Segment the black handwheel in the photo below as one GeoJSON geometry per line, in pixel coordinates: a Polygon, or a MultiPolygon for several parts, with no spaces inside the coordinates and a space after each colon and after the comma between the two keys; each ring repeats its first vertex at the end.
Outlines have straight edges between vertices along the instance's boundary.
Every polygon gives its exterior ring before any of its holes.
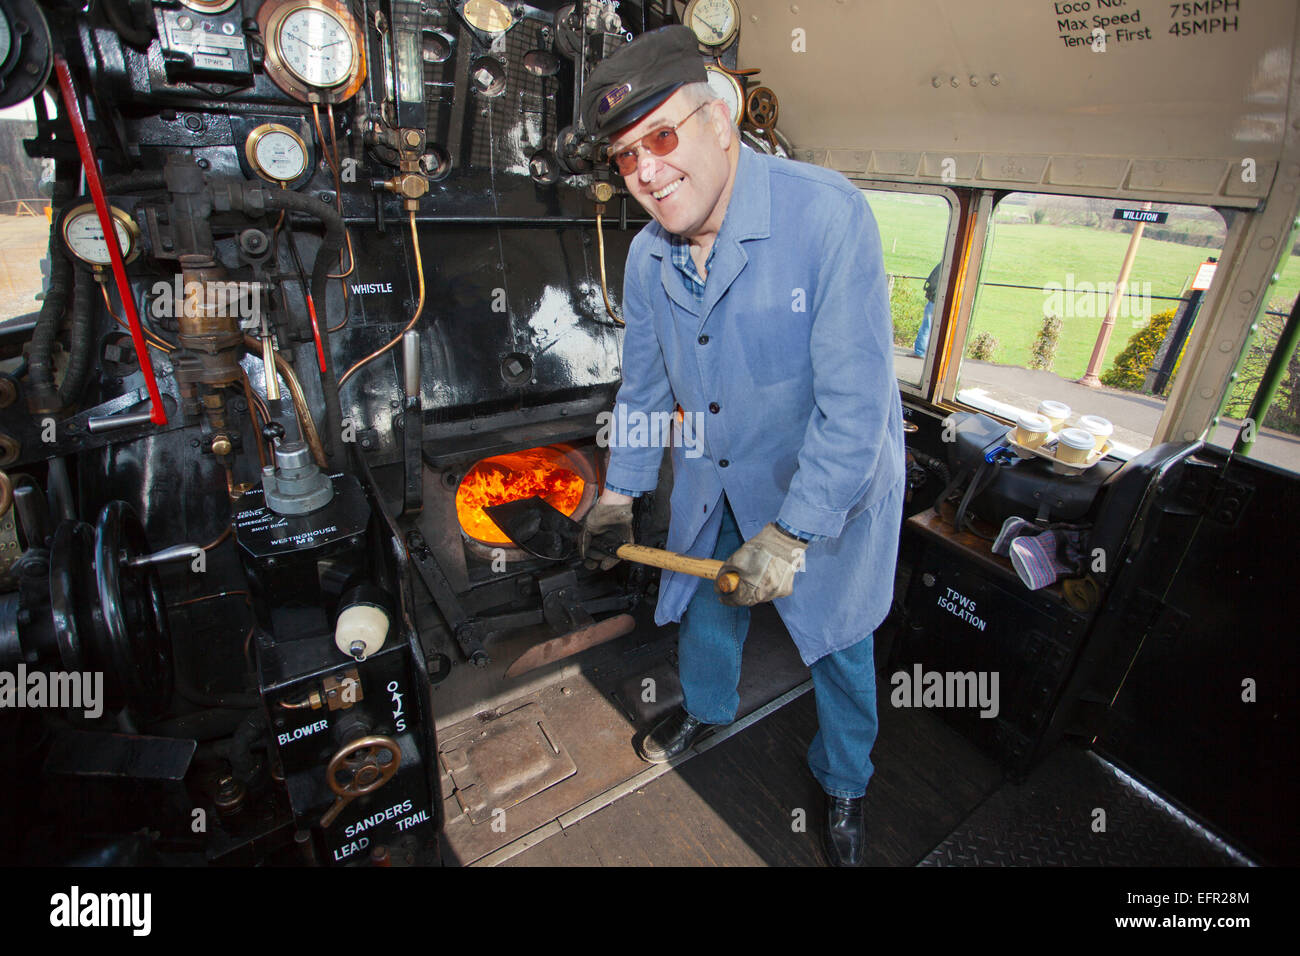
{"type": "Polygon", "coordinates": [[[158,717],[170,702],[174,681],[171,640],[158,574],[153,566],[130,568],[126,564],[132,558],[150,553],[142,525],[129,504],[114,500],[104,507],[96,524],[94,545],[96,586],[98,593],[103,638],[129,707],[144,717],[158,717]]]}
{"type": "Polygon", "coordinates": [[[93,564],[95,536],[93,527],[83,522],[68,520],[60,523],[51,541],[49,573],[52,617],[55,636],[62,666],[68,672],[79,672],[87,669],[89,648],[96,645],[96,628],[95,611],[99,600],[97,590],[89,572],[93,564]]]}

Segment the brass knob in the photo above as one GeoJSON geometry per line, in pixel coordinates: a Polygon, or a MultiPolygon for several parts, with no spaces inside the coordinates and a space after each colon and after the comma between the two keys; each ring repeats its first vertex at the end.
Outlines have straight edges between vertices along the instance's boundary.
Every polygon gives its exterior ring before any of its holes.
{"type": "Polygon", "coordinates": [[[233,447],[231,442],[228,437],[223,435],[214,438],[211,445],[211,449],[214,455],[221,456],[225,456],[230,454],[233,447]]]}

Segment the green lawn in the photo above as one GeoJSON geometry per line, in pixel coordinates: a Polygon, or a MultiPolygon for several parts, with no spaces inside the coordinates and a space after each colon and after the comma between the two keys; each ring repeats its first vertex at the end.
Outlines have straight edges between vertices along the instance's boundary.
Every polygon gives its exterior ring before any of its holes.
{"type": "MultiPolygon", "coordinates": [[[[1070,273],[1076,290],[1084,283],[1113,283],[1117,278],[1129,241],[1128,235],[1080,226],[994,222],[980,282],[1030,286],[1024,290],[982,284],[977,295],[969,337],[988,331],[999,342],[993,361],[1025,366],[1049,299],[1044,290],[1050,283],[1066,287],[1070,273]]],[[[914,330],[924,303],[915,293],[941,254],[949,216],[948,203],[939,197],[919,197],[871,192],[868,197],[880,229],[886,269],[891,275],[921,278],[895,280],[895,297],[908,296],[906,312],[916,309],[915,321],[905,323],[914,330]]],[[[1141,242],[1130,277],[1130,313],[1118,315],[1106,353],[1105,369],[1149,316],[1179,304],[1155,296],[1177,297],[1201,263],[1219,250],[1145,238],[1141,242]],[[1150,306],[1139,297],[1148,290],[1150,306]]],[[[1076,293],[1072,298],[1063,294],[1056,299],[1064,306],[1073,300],[1073,314],[1065,314],[1053,372],[1070,379],[1083,375],[1107,309],[1108,295],[1076,293]]],[[[1270,289],[1268,300],[1276,309],[1287,310],[1300,288],[1300,269],[1293,255],[1280,281],[1270,289]]]]}

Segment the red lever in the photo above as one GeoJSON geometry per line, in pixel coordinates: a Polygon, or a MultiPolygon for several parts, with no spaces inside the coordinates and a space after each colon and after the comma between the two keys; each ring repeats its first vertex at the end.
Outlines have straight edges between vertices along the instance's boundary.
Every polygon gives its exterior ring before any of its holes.
{"type": "Polygon", "coordinates": [[[129,326],[135,351],[144,375],[152,406],[150,417],[153,424],[166,425],[167,419],[140,321],[127,279],[114,223],[106,200],[98,165],[91,146],[68,64],[62,53],[54,55],[54,65],[65,110],[71,125],[91,195],[103,231],[115,281],[129,326]]]}
{"type": "Polygon", "coordinates": [[[306,301],[313,333],[318,359],[319,369],[323,374],[326,370],[326,362],[313,297],[308,293],[306,297],[306,301]]]}

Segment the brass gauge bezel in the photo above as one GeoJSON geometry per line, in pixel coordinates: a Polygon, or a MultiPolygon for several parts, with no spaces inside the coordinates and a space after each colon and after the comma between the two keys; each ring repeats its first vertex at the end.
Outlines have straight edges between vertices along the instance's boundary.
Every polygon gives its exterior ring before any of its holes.
{"type": "Polygon", "coordinates": [[[256,174],[270,182],[282,185],[294,182],[303,176],[310,168],[311,152],[302,136],[291,128],[282,124],[270,122],[261,124],[251,131],[245,141],[244,148],[245,157],[249,166],[256,174]],[[256,148],[263,138],[274,133],[289,135],[296,143],[303,154],[303,168],[297,175],[286,180],[270,175],[269,171],[264,169],[257,156],[256,148]]]}
{"type": "MultiPolygon", "coordinates": [[[[97,211],[93,202],[84,202],[70,208],[63,215],[60,223],[59,234],[66,250],[78,260],[95,269],[106,269],[111,267],[111,258],[106,262],[96,262],[88,259],[76,252],[68,238],[67,228],[74,220],[87,213],[95,217],[95,222],[99,223],[97,211]]],[[[138,225],[128,213],[118,207],[110,205],[109,212],[114,221],[121,224],[126,231],[128,239],[127,248],[121,250],[124,263],[130,263],[139,255],[141,233],[138,225]]]]}
{"type": "Polygon", "coordinates": [[[716,52],[730,47],[738,37],[740,29],[741,12],[737,0],[722,0],[730,6],[732,13],[732,28],[726,36],[720,39],[711,37],[707,39],[701,36],[694,26],[693,17],[695,11],[702,0],[689,0],[681,21],[691,29],[700,45],[716,52]]]}
{"type": "Polygon", "coordinates": [[[746,96],[745,91],[739,80],[726,70],[712,64],[706,64],[705,69],[710,78],[714,76],[720,76],[727,82],[734,92],[737,105],[737,115],[733,116],[733,124],[738,127],[746,121],[746,96]]]}
{"type": "Polygon", "coordinates": [[[366,56],[364,39],[358,22],[346,5],[335,0],[269,0],[258,9],[257,18],[259,29],[265,40],[265,66],[267,74],[282,91],[299,101],[332,104],[342,103],[352,98],[362,86],[366,73],[366,56]],[[315,9],[330,15],[341,25],[351,44],[353,53],[353,65],[349,75],[338,83],[328,87],[314,86],[286,63],[280,49],[280,31],[285,20],[294,13],[303,9],[315,9]]]}
{"type": "Polygon", "coordinates": [[[499,0],[468,0],[460,7],[460,14],[469,25],[489,35],[497,35],[508,31],[517,21],[510,8],[499,0]],[[504,26],[496,25],[502,15],[507,19],[504,26]]]}
{"type": "Polygon", "coordinates": [[[196,12],[211,15],[223,13],[235,5],[239,0],[179,0],[180,5],[196,12]]]}

